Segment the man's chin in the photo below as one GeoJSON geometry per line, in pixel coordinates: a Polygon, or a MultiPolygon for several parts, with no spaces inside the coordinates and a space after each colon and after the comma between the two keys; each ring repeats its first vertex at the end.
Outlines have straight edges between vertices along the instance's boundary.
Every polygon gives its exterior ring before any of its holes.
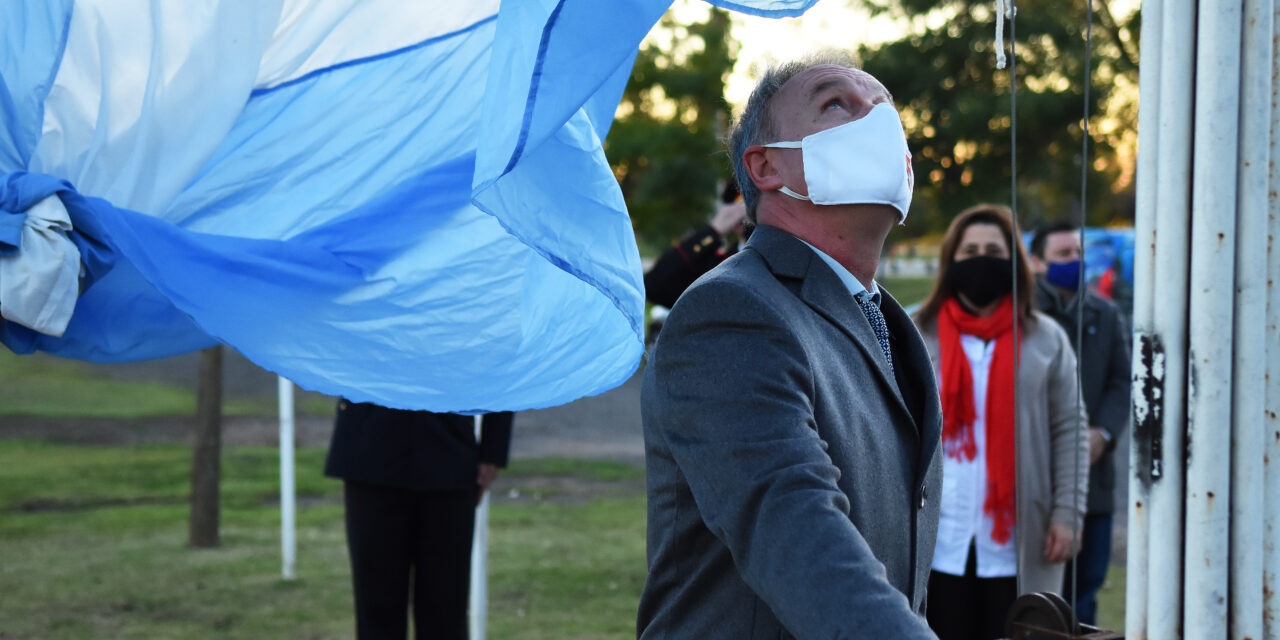
{"type": "Polygon", "coordinates": [[[895,207],[885,204],[852,204],[850,205],[839,205],[831,208],[838,209],[843,213],[854,215],[867,220],[881,220],[887,225],[897,225],[902,216],[895,207]]]}

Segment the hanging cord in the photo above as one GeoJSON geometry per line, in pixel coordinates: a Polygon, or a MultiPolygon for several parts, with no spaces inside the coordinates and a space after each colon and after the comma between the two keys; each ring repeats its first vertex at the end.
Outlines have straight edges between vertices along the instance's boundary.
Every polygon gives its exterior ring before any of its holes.
{"type": "MultiPolygon", "coordinates": [[[[1081,182],[1080,206],[1077,223],[1080,247],[1080,266],[1075,297],[1076,327],[1075,345],[1077,354],[1076,373],[1077,377],[1076,414],[1078,422],[1082,403],[1084,346],[1083,341],[1083,313],[1085,302],[1085,235],[1084,231],[1087,206],[1087,186],[1089,163],[1091,78],[1092,48],[1093,0],[1086,0],[1087,8],[1084,68],[1084,97],[1082,123],[1081,182]]],[[[1074,554],[1071,563],[1071,592],[1069,596],[1072,609],[1076,609],[1079,589],[1078,580],[1079,567],[1074,554]]],[[[1081,544],[1082,529],[1077,530],[1073,524],[1073,545],[1081,544]]],[[[1073,489],[1073,504],[1075,511],[1079,512],[1080,494],[1073,489]]],[[[1078,469],[1080,453],[1078,445],[1075,450],[1074,468],[1078,469]]],[[[1086,430],[1086,442],[1091,443],[1091,438],[1086,430]]],[[[1087,429],[1088,425],[1077,425],[1087,429]]]]}
{"type": "MultiPolygon", "coordinates": [[[[1012,297],[1014,360],[1014,376],[1011,389],[1013,397],[1015,424],[1014,435],[1016,453],[1018,393],[1017,373],[1020,369],[1020,354],[1021,350],[1020,333],[1021,316],[1018,298],[1018,248],[1020,241],[1017,201],[1017,119],[1016,31],[1015,26],[1016,11],[1015,0],[997,0],[997,39],[998,53],[997,68],[1005,68],[1002,37],[1003,17],[1008,11],[1010,38],[1009,72],[1010,82],[1011,148],[1011,220],[1014,232],[1010,244],[1010,259],[1012,263],[1012,297]]],[[[1015,571],[1017,592],[1022,593],[1022,571],[1015,571]]],[[[1025,542],[1021,537],[1015,535],[1015,545],[1022,548],[1025,542]]],[[[1017,476],[1018,458],[1015,452],[1015,477],[1017,476]]],[[[1021,559],[1023,549],[1018,549],[1017,555],[1021,559]]]]}
{"type": "Polygon", "coordinates": [[[1006,58],[1004,52],[1003,34],[1004,28],[1004,21],[1007,16],[1011,21],[1016,13],[1016,9],[1013,5],[1013,0],[995,0],[996,25],[995,30],[995,47],[997,56],[996,69],[1004,69],[1006,66],[1006,58]]]}

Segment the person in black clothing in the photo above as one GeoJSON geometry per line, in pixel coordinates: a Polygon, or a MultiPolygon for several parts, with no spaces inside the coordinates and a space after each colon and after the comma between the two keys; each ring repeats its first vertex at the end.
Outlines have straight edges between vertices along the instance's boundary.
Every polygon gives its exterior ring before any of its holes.
{"type": "Polygon", "coordinates": [[[1063,591],[1068,601],[1074,600],[1079,620],[1088,624],[1096,624],[1096,594],[1105,581],[1110,560],[1114,494],[1117,472],[1113,453],[1128,424],[1130,401],[1130,350],[1128,332],[1123,316],[1116,305],[1100,296],[1079,286],[1083,256],[1078,227],[1059,222],[1043,227],[1035,233],[1030,246],[1032,269],[1037,275],[1036,305],[1063,327],[1078,355],[1082,382],[1081,393],[1089,419],[1089,485],[1081,551],[1066,569],[1063,591]],[[1078,331],[1080,308],[1083,304],[1083,329],[1078,331]],[[1076,345],[1078,332],[1081,342],[1076,345]]]}
{"type": "Polygon", "coordinates": [[[466,639],[471,552],[477,503],[508,460],[513,414],[507,411],[483,416],[480,441],[476,440],[473,416],[392,409],[376,405],[340,400],[324,474],[343,480],[347,536],[352,573],[358,639],[406,638],[410,592],[416,638],[466,639]]]}
{"type": "Polygon", "coordinates": [[[721,195],[721,206],[710,222],[691,231],[678,241],[657,260],[644,277],[646,296],[651,303],[670,308],[684,291],[699,277],[738,251],[737,243],[730,242],[731,234],[735,233],[744,240],[748,234],[742,229],[746,211],[745,206],[740,197],[735,180],[729,179],[721,195]]]}

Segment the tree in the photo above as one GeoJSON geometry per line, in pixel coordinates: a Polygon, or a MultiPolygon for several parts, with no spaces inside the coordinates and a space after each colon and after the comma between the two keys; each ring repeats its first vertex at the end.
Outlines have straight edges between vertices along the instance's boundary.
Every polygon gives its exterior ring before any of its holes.
{"type": "Polygon", "coordinates": [[[669,12],[655,27],[656,36],[640,49],[614,123],[604,148],[619,181],[640,240],[651,247],[662,246],[687,229],[706,219],[713,210],[717,184],[730,177],[731,168],[721,142],[731,112],[722,94],[738,45],[729,37],[730,21],[727,11],[710,9],[705,21],[687,25],[678,24],[669,12]]]}
{"type": "Polygon", "coordinates": [[[197,399],[197,422],[192,457],[191,485],[192,489],[189,522],[189,544],[194,547],[217,547],[219,542],[221,422],[222,384],[222,346],[206,348],[201,354],[197,399]]]}
{"type": "MultiPolygon", "coordinates": [[[[909,233],[939,232],[961,208],[980,202],[1009,202],[1011,191],[1010,71],[995,69],[994,30],[995,16],[989,0],[866,0],[874,11],[901,15],[910,28],[902,39],[859,50],[865,69],[885,83],[902,112],[917,179],[909,233]]],[[[1079,206],[1084,75],[1085,0],[1021,0],[1016,21],[1018,198],[1021,220],[1033,224],[1049,219],[1074,219],[1079,206]]],[[[1117,154],[1117,146],[1128,143],[1136,118],[1136,15],[1117,23],[1103,0],[1099,2],[1093,38],[1094,52],[1090,110],[1089,224],[1112,220],[1131,197],[1131,171],[1117,154]]]]}

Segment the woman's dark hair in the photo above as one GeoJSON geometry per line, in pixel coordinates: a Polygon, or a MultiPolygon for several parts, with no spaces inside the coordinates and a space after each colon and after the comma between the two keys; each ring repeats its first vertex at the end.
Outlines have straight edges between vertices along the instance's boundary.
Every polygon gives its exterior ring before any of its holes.
{"type": "Polygon", "coordinates": [[[1005,240],[1016,260],[1015,269],[1019,314],[1027,321],[1033,321],[1034,297],[1035,285],[1021,240],[1015,235],[1011,211],[1003,205],[979,204],[964,210],[953,219],[947,230],[941,245],[938,261],[938,272],[932,291],[914,315],[919,325],[924,326],[933,324],[943,303],[954,294],[947,281],[947,274],[954,261],[955,253],[967,228],[974,224],[992,224],[1000,228],[1005,240]]]}

